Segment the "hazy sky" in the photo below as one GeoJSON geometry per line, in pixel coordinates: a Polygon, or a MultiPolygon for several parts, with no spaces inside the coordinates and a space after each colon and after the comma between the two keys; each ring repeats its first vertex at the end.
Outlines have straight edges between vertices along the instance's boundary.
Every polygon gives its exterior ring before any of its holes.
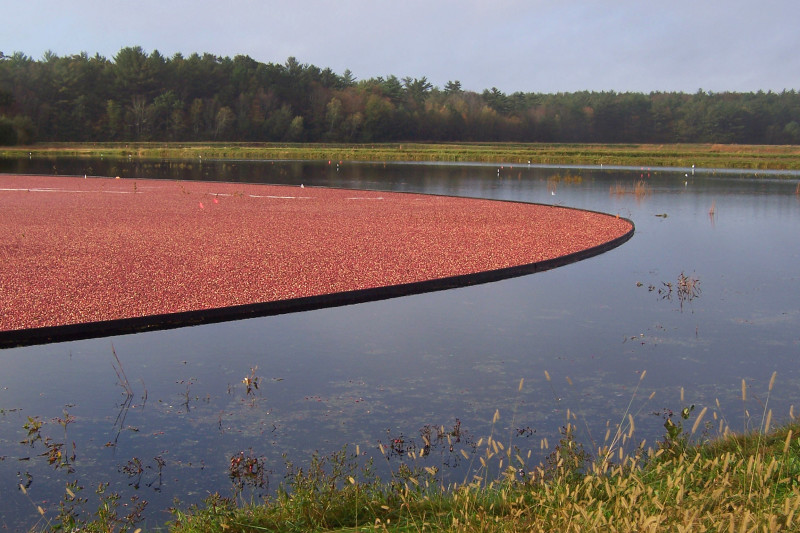
{"type": "Polygon", "coordinates": [[[125,46],[141,46],[148,54],[156,49],[164,56],[207,52],[219,56],[247,55],[260,62],[284,63],[288,57],[342,74],[348,68],[358,80],[387,75],[423,77],[440,88],[449,80],[460,80],[464,89],[480,91],[494,86],[504,92],[569,92],[582,90],[715,92],[800,89],[800,0],[605,0],[296,0],[290,1],[208,0],[0,0],[0,49],[6,56],[18,51],[39,60],[47,49],[61,56],[85,52],[112,58],[125,46]]]}

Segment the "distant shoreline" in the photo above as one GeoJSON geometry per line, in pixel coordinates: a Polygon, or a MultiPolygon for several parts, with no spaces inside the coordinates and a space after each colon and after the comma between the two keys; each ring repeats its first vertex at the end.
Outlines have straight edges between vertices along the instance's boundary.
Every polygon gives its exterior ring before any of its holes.
{"type": "Polygon", "coordinates": [[[800,146],[790,145],[665,144],[561,144],[539,143],[383,143],[361,144],[294,143],[180,143],[142,142],[138,143],[42,143],[33,145],[0,148],[0,157],[84,157],[162,159],[235,159],[353,161],[476,162],[506,164],[628,166],[635,167],[663,167],[760,170],[800,170],[800,146]]]}

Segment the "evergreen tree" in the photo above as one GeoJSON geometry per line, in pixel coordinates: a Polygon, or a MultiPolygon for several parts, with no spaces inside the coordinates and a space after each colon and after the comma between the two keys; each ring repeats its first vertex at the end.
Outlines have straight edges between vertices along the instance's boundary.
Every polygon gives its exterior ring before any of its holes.
{"type": "Polygon", "coordinates": [[[341,75],[289,57],[283,64],[261,63],[248,56],[220,57],[208,53],[166,58],[156,50],[147,53],[139,46],[122,48],[111,60],[83,53],[62,58],[48,50],[38,62],[17,51],[10,56],[0,52],[0,111],[3,142],[112,140],[233,141],[380,141],[411,140],[561,142],[633,142],[800,143],[800,95],[795,91],[747,93],[627,93],[581,91],[555,94],[515,92],[509,96],[496,87],[479,92],[465,91],[459,81],[448,81],[440,91],[425,78],[387,76],[358,81],[349,69],[341,75]]]}

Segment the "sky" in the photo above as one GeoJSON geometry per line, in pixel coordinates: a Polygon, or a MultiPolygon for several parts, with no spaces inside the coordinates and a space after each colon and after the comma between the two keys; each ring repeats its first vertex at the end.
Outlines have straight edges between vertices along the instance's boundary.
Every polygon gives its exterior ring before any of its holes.
{"type": "Polygon", "coordinates": [[[140,45],[147,54],[155,50],[166,56],[210,53],[219,57],[247,55],[259,62],[284,64],[290,56],[302,63],[330,69],[340,75],[348,68],[358,81],[380,76],[425,78],[440,89],[449,81],[460,81],[463,89],[479,92],[494,87],[507,94],[519,91],[541,93],[588,91],[644,92],[736,92],[800,90],[800,0],[546,0],[175,0],[0,0],[0,50],[7,56],[19,51],[38,61],[47,50],[61,56],[84,53],[112,58],[124,47],[140,45]]]}

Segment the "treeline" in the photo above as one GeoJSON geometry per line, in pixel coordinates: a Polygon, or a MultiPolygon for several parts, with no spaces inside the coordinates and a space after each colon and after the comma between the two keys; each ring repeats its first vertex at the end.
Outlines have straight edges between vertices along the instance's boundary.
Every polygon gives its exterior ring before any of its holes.
{"type": "Polygon", "coordinates": [[[48,52],[39,62],[19,52],[7,57],[0,52],[0,144],[27,144],[38,141],[317,141],[340,142],[426,141],[586,142],[800,144],[800,94],[796,91],[744,93],[649,93],[583,92],[549,94],[516,92],[508,95],[494,87],[480,93],[464,90],[458,81],[448,82],[443,88],[435,87],[425,78],[386,76],[357,81],[349,70],[339,74],[289,58],[284,64],[260,63],[247,56],[219,57],[211,54],[165,57],[156,50],[147,55],[140,46],[121,49],[113,59],[84,54],[61,57],[48,52]]]}

